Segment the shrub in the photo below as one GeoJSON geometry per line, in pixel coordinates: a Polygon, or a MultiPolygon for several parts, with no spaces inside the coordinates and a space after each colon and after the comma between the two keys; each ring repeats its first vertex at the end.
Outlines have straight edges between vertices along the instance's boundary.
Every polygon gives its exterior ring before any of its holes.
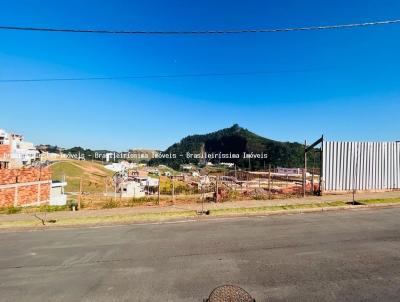
{"type": "Polygon", "coordinates": [[[131,207],[138,206],[136,205],[141,205],[146,203],[150,203],[157,204],[158,199],[154,197],[150,197],[146,196],[145,197],[135,198],[133,198],[126,202],[126,206],[131,207]]]}
{"type": "Polygon", "coordinates": [[[111,199],[107,201],[106,201],[102,207],[104,209],[116,208],[120,206],[120,203],[118,201],[111,199]]]}
{"type": "Polygon", "coordinates": [[[66,207],[67,206],[70,210],[71,208],[71,211],[74,206],[77,211],[78,209],[78,202],[75,200],[69,200],[68,199],[66,207]]]}
{"type": "Polygon", "coordinates": [[[14,206],[6,208],[6,214],[14,214],[18,213],[22,211],[22,208],[20,207],[12,207],[14,206]]]}
{"type": "Polygon", "coordinates": [[[38,208],[39,212],[49,212],[64,211],[68,209],[69,208],[68,205],[59,206],[53,205],[43,205],[38,208]]]}

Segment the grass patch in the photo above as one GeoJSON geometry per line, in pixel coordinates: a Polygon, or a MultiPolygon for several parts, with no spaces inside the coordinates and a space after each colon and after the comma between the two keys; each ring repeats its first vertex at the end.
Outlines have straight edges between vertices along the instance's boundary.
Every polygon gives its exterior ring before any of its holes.
{"type": "Polygon", "coordinates": [[[384,199],[376,199],[358,200],[358,201],[364,204],[376,204],[393,203],[400,203],[400,198],[386,198],[384,199]]]}
{"type": "MultiPolygon", "coordinates": [[[[76,225],[93,224],[116,223],[136,222],[159,221],[167,220],[177,218],[193,218],[197,216],[196,211],[178,211],[174,212],[146,213],[127,215],[121,215],[99,216],[84,217],[68,218],[58,218],[55,225],[62,226],[76,225]]],[[[23,227],[32,227],[41,226],[41,222],[36,219],[32,218],[30,220],[16,221],[9,221],[0,223],[0,228],[23,227]]]]}
{"type": "Polygon", "coordinates": [[[68,210],[68,205],[62,206],[40,205],[42,206],[30,207],[6,207],[0,208],[0,214],[8,214],[6,215],[22,213],[39,212],[50,212],[63,211],[68,210]]]}
{"type": "Polygon", "coordinates": [[[305,209],[316,208],[329,207],[346,206],[345,202],[341,201],[337,201],[333,202],[320,203],[300,204],[287,205],[271,206],[253,207],[249,208],[232,208],[222,209],[210,210],[210,214],[214,216],[228,215],[231,214],[243,214],[260,213],[278,211],[286,210],[305,209]]]}
{"type": "MultiPolygon", "coordinates": [[[[94,216],[82,217],[58,218],[55,225],[62,226],[74,225],[95,224],[120,223],[156,221],[161,221],[180,218],[193,218],[198,217],[196,211],[183,211],[159,212],[132,214],[124,214],[104,216],[96,216],[95,211],[92,212],[94,216]]],[[[211,216],[221,216],[255,214],[261,214],[271,212],[290,210],[294,210],[322,208],[346,206],[346,201],[335,201],[331,202],[327,202],[300,204],[283,205],[273,206],[265,206],[246,208],[237,208],[217,209],[209,211],[211,216]]],[[[0,228],[25,227],[36,227],[41,226],[41,222],[32,216],[28,216],[26,220],[6,221],[0,223],[0,228]]],[[[400,203],[400,198],[388,198],[386,199],[377,199],[359,200],[364,204],[373,204],[400,203]]],[[[44,206],[29,208],[40,212],[50,212],[67,210],[67,206],[49,206],[44,206]]],[[[26,209],[22,208],[8,207],[10,208],[0,208],[0,213],[7,214],[17,213],[26,209]]],[[[120,206],[119,202],[111,200],[105,204],[104,208],[113,208],[120,206]]],[[[145,198],[139,202],[148,202],[153,200],[145,198]]]]}
{"type": "Polygon", "coordinates": [[[51,212],[64,211],[69,210],[69,209],[68,205],[59,206],[49,205],[41,205],[43,206],[39,206],[37,209],[38,212],[51,212]]]}
{"type": "Polygon", "coordinates": [[[157,205],[158,201],[158,198],[156,197],[150,197],[144,196],[146,197],[135,198],[131,198],[123,205],[129,207],[134,207],[140,205],[146,204],[150,204],[157,205]]]}
{"type": "Polygon", "coordinates": [[[23,210],[22,209],[21,207],[15,207],[11,206],[13,207],[4,207],[0,208],[0,214],[7,214],[7,215],[19,213],[23,210]]]}
{"type": "Polygon", "coordinates": [[[82,176],[83,184],[83,191],[88,192],[104,192],[106,187],[106,181],[109,181],[109,178],[115,173],[111,171],[104,168],[100,163],[88,161],[68,160],[70,161],[62,161],[55,163],[50,166],[50,171],[51,169],[53,179],[62,180],[65,175],[67,183],[66,192],[75,192],[79,191],[80,183],[80,179],[82,176]]]}
{"type": "Polygon", "coordinates": [[[117,208],[121,206],[119,201],[111,199],[107,201],[103,204],[102,208],[105,209],[117,208]]]}

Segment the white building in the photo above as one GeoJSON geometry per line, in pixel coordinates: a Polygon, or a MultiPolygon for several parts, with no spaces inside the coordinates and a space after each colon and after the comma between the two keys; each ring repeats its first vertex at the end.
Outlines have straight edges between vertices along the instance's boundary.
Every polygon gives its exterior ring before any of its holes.
{"type": "Polygon", "coordinates": [[[191,164],[185,164],[181,165],[182,170],[184,170],[189,171],[194,169],[195,167],[191,164]]]}
{"type": "Polygon", "coordinates": [[[293,175],[293,174],[298,175],[303,173],[303,169],[301,168],[288,168],[278,167],[276,170],[276,171],[278,174],[293,175]]]}
{"type": "Polygon", "coordinates": [[[134,163],[130,163],[126,161],[122,161],[117,163],[113,163],[103,166],[107,169],[116,172],[121,172],[127,170],[136,168],[138,166],[134,163]]]}
{"type": "Polygon", "coordinates": [[[0,129],[0,145],[9,146],[8,150],[8,154],[2,154],[4,159],[8,158],[9,162],[9,168],[17,168],[22,166],[31,164],[34,161],[39,158],[39,151],[35,147],[33,143],[25,141],[22,135],[7,133],[4,129],[0,129]]]}
{"type": "Polygon", "coordinates": [[[119,192],[121,195],[121,197],[132,197],[137,198],[146,196],[145,195],[145,191],[143,187],[139,182],[131,181],[126,181],[122,183],[121,183],[119,188],[119,192]]]}
{"type": "Polygon", "coordinates": [[[134,181],[138,183],[140,183],[141,186],[146,187],[158,187],[159,183],[159,179],[148,177],[134,177],[133,180],[134,181]]]}
{"type": "Polygon", "coordinates": [[[9,145],[9,135],[4,129],[0,129],[0,144],[9,145]]]}
{"type": "Polygon", "coordinates": [[[68,195],[64,194],[64,187],[68,184],[65,182],[53,181],[51,185],[50,196],[49,204],[52,205],[59,205],[57,206],[65,205],[67,201],[67,196],[68,195]]]}
{"type": "Polygon", "coordinates": [[[230,168],[234,167],[234,163],[225,162],[221,162],[220,165],[226,166],[230,168]]]}

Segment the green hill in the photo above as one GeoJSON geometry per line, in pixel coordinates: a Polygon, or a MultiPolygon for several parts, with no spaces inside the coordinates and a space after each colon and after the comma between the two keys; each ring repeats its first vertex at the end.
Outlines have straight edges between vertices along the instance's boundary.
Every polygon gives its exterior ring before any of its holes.
{"type": "Polygon", "coordinates": [[[115,173],[106,169],[100,164],[96,162],[89,161],[69,160],[57,162],[51,165],[50,168],[53,180],[63,180],[65,175],[65,180],[67,181],[66,192],[75,192],[79,191],[80,179],[82,178],[84,192],[105,192],[106,181],[110,182],[110,178],[115,173]]]}
{"type": "Polygon", "coordinates": [[[240,158],[228,159],[216,159],[208,160],[214,163],[223,162],[231,162],[242,168],[248,168],[249,164],[249,160],[243,157],[243,152],[258,154],[267,154],[267,158],[253,158],[250,160],[251,168],[256,170],[272,164],[273,166],[290,167],[302,167],[304,158],[304,145],[294,142],[281,142],[265,138],[235,124],[231,127],[214,132],[202,135],[193,135],[185,137],[178,143],[172,145],[163,152],[167,154],[176,154],[176,158],[171,159],[161,158],[150,160],[150,165],[163,164],[168,165],[176,169],[182,164],[189,163],[201,163],[202,159],[191,159],[186,157],[187,151],[193,154],[202,152],[218,154],[217,153],[227,154],[231,153],[240,154],[240,158]]]}

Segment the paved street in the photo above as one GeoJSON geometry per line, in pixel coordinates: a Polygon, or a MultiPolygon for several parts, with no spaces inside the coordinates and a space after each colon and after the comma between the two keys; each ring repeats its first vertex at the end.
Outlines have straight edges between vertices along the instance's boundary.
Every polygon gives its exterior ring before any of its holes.
{"type": "Polygon", "coordinates": [[[224,284],[236,284],[246,289],[259,301],[399,301],[400,293],[400,208],[275,216],[210,220],[180,223],[135,225],[72,229],[57,229],[27,232],[0,232],[0,301],[175,301],[202,301],[214,287],[224,284]]]}

